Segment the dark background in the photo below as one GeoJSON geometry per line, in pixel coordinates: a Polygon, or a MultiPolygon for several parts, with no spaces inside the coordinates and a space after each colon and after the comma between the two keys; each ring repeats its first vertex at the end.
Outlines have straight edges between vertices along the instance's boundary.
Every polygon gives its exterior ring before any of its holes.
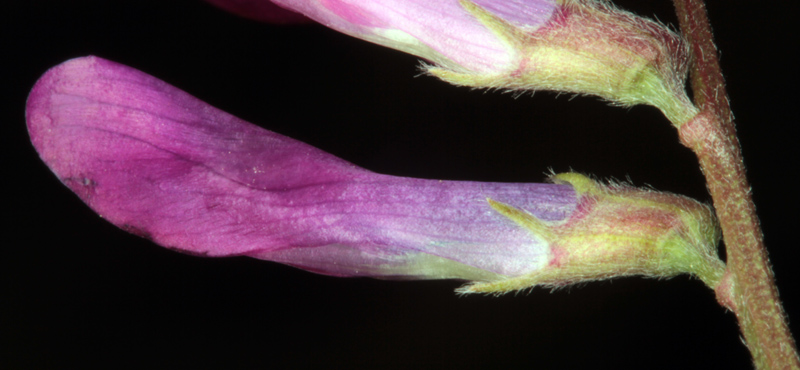
{"type": "MultiPolygon", "coordinates": [[[[15,1],[0,10],[0,45],[2,51],[3,177],[4,253],[0,260],[0,367],[8,369],[83,368],[93,364],[111,368],[278,368],[303,366],[361,368],[481,368],[520,367],[542,369],[749,369],[749,355],[740,341],[734,316],[718,306],[711,291],[698,281],[684,276],[662,281],[633,278],[594,283],[552,293],[541,289],[521,295],[457,297],[452,291],[461,284],[453,281],[402,282],[324,277],[273,263],[244,258],[207,259],[175,253],[119,230],[97,216],[53,176],[30,145],[24,123],[24,99],[37,78],[49,68],[68,59],[93,54],[137,68],[162,79],[219,108],[271,130],[302,140],[371,170],[395,175],[458,180],[542,182],[549,167],[560,173],[572,169],[604,178],[612,177],[709,201],[694,155],[678,144],[676,133],[654,108],[615,109],[593,98],[576,98],[544,92],[522,96],[457,88],[419,74],[415,58],[330,31],[320,26],[280,27],[238,18],[199,1],[15,1]]],[[[755,6],[755,2],[712,0],[709,5],[755,198],[786,309],[796,321],[800,316],[797,242],[796,154],[794,109],[796,61],[787,56],[796,46],[796,32],[789,29],[789,12],[774,6],[755,6]]],[[[674,23],[671,1],[616,1],[626,9],[674,23]]]]}

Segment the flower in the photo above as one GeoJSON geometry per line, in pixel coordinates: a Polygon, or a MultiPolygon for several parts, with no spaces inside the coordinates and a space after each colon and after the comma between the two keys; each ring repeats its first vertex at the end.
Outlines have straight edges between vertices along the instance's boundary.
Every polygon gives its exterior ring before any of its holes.
{"type": "MultiPolygon", "coordinates": [[[[276,4],[305,15],[328,27],[349,35],[421,57],[433,64],[422,67],[429,73],[453,84],[481,88],[493,88],[515,90],[545,90],[594,95],[623,106],[647,104],[657,107],[677,126],[698,113],[684,92],[689,54],[688,47],[679,36],[663,25],[622,10],[600,0],[273,0],[276,4]]],[[[248,0],[261,5],[267,0],[248,0]]]]}
{"type": "Polygon", "coordinates": [[[467,287],[467,291],[503,292],[538,285],[554,286],[595,279],[634,274],[669,276],[684,272],[704,274],[697,266],[719,267],[711,254],[717,238],[712,215],[707,206],[683,197],[615,185],[602,185],[576,174],[557,175],[555,184],[490,183],[426,180],[375,174],[307,145],[243,121],[214,108],[152,76],[95,56],[70,60],[46,72],[31,90],[26,113],[31,141],[41,157],[61,181],[105,219],[123,229],[178,251],[212,257],[241,255],[279,262],[328,275],[427,279],[450,278],[484,282],[467,287]]]}

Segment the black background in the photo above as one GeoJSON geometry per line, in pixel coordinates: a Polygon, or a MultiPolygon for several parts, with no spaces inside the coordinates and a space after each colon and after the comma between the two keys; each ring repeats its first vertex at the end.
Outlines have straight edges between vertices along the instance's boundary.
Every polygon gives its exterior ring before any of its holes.
{"type": "MultiPolygon", "coordinates": [[[[362,368],[479,368],[520,367],[542,369],[748,369],[751,365],[733,316],[718,306],[712,293],[699,282],[684,276],[662,281],[633,278],[594,283],[552,293],[541,289],[522,295],[457,297],[452,291],[461,283],[449,281],[402,282],[324,277],[273,263],[244,258],[207,259],[175,253],[119,230],[98,217],[53,176],[30,145],[24,123],[24,99],[37,78],[49,68],[73,57],[93,54],[137,68],[166,81],[219,108],[264,127],[311,144],[373,171],[397,175],[458,180],[541,182],[550,167],[559,173],[571,169],[605,178],[613,177],[709,201],[694,155],[678,144],[676,133],[654,108],[615,109],[593,98],[576,98],[544,92],[522,96],[457,88],[418,74],[416,58],[332,32],[320,26],[280,27],[237,18],[198,1],[16,1],[0,10],[2,69],[3,247],[0,301],[0,368],[83,368],[93,364],[109,368],[279,368],[300,366],[362,368]]],[[[795,116],[795,61],[787,56],[796,46],[796,32],[789,27],[790,13],[775,6],[755,6],[756,2],[712,0],[709,5],[752,185],[785,307],[795,321],[800,315],[800,287],[790,282],[797,280],[797,223],[795,116]]],[[[629,10],[675,23],[670,1],[616,1],[629,10]]]]}

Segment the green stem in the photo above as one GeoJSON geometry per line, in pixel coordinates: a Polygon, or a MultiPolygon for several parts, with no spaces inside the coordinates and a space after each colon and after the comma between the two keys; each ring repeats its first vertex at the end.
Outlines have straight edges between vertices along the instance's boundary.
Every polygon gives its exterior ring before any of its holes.
{"type": "Polygon", "coordinates": [[[788,327],[763,240],[763,236],[752,199],[733,120],[704,3],[702,0],[673,0],[683,34],[691,46],[694,57],[691,78],[695,102],[700,110],[699,114],[678,128],[682,143],[693,150],[697,155],[718,215],[726,248],[728,269],[722,283],[716,289],[718,300],[735,313],[748,348],[758,369],[800,369],[800,364],[794,340],[788,327]]]}

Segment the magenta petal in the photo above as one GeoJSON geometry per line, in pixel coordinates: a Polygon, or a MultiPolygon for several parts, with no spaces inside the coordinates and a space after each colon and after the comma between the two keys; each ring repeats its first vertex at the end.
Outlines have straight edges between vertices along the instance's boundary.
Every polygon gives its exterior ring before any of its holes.
{"type": "Polygon", "coordinates": [[[207,2],[219,8],[242,17],[259,21],[276,24],[290,24],[309,23],[312,21],[301,14],[283,8],[275,4],[268,0],[204,0],[207,2]]]}
{"type": "Polygon", "coordinates": [[[123,229],[148,238],[161,245],[191,253],[212,256],[245,255],[290,264],[313,271],[342,276],[370,276],[473,279],[495,275],[515,276],[537,269],[547,260],[548,248],[545,242],[493,210],[486,201],[488,197],[523,209],[544,220],[564,220],[575,209],[575,193],[571,186],[548,184],[511,184],[423,180],[375,174],[307,145],[255,126],[214,108],[160,80],[133,69],[92,56],[70,60],[48,71],[37,83],[28,98],[27,115],[29,133],[36,150],[61,181],[104,218],[123,229]]]}

